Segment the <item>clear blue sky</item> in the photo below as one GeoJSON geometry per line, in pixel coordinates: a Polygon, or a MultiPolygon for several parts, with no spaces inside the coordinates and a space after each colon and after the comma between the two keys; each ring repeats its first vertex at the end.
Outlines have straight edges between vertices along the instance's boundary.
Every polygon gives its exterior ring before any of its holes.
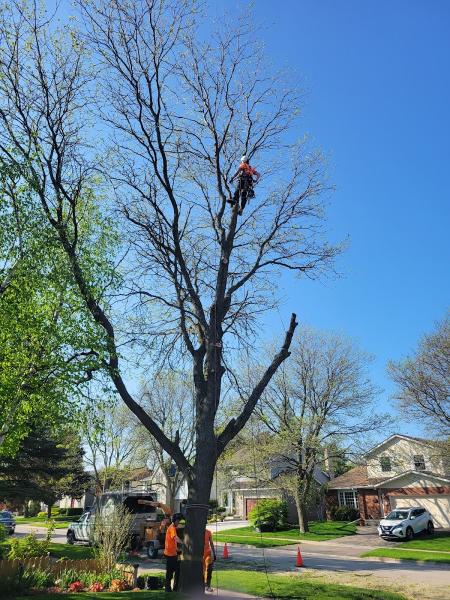
{"type": "MultiPolygon", "coordinates": [[[[315,282],[291,280],[285,292],[285,301],[279,312],[269,317],[267,331],[281,331],[291,311],[296,311],[302,321],[316,328],[334,330],[346,333],[376,358],[372,370],[374,382],[384,389],[381,408],[388,408],[392,386],[385,373],[388,359],[400,359],[412,351],[423,334],[431,330],[450,305],[449,251],[450,197],[450,0],[256,0],[254,4],[257,20],[267,25],[261,31],[268,55],[277,67],[289,67],[297,72],[308,91],[300,134],[307,132],[329,157],[331,178],[336,187],[329,209],[329,229],[331,240],[349,238],[349,248],[337,263],[342,278],[315,282]]],[[[249,3],[232,0],[215,0],[207,4],[210,13],[220,14],[222,10],[238,12],[249,3]]],[[[405,424],[399,419],[394,429],[418,434],[421,430],[405,424]]],[[[63,5],[63,12],[74,12],[63,5]]]]}
{"type": "MultiPolygon", "coordinates": [[[[309,91],[303,123],[304,128],[329,156],[333,180],[338,189],[332,197],[329,215],[329,229],[333,238],[350,237],[350,247],[337,264],[343,278],[321,282],[292,282],[282,312],[285,323],[294,308],[302,320],[315,327],[346,332],[375,357],[373,376],[376,383],[385,389],[383,405],[388,400],[392,388],[384,369],[389,359],[399,359],[411,351],[422,334],[431,330],[450,304],[449,254],[450,172],[450,2],[445,0],[288,0],[282,3],[271,0],[256,0],[256,14],[270,26],[262,33],[269,54],[276,65],[294,67],[303,78],[309,91]]],[[[222,0],[222,5],[231,8],[242,4],[222,0]]],[[[400,426],[396,429],[417,433],[421,430],[400,426]]],[[[278,329],[280,319],[277,314],[273,323],[278,329]]]]}

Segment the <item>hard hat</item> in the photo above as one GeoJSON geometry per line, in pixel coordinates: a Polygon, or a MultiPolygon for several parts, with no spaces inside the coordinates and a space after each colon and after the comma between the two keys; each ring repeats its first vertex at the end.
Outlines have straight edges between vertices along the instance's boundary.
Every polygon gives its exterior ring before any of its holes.
{"type": "Polygon", "coordinates": [[[246,163],[248,162],[248,157],[245,155],[244,154],[241,158],[241,162],[246,163]]]}

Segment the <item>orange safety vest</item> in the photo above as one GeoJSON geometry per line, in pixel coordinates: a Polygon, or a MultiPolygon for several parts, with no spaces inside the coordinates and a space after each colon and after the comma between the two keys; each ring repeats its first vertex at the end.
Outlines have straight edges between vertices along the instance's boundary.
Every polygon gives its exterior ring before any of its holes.
{"type": "Polygon", "coordinates": [[[164,555],[170,557],[177,556],[177,544],[176,540],[177,534],[176,528],[174,524],[171,524],[168,528],[166,532],[165,541],[164,555]]]}

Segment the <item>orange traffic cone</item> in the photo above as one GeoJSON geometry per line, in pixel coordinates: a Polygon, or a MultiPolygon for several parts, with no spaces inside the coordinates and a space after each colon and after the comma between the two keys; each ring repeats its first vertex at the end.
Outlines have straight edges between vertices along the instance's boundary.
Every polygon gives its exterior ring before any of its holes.
{"type": "Polygon", "coordinates": [[[296,563],[296,567],[302,567],[303,565],[303,560],[300,549],[300,546],[298,546],[297,556],[296,563]]]}
{"type": "Polygon", "coordinates": [[[228,550],[227,543],[225,543],[223,551],[223,557],[224,559],[228,559],[229,558],[229,554],[228,550]]]}

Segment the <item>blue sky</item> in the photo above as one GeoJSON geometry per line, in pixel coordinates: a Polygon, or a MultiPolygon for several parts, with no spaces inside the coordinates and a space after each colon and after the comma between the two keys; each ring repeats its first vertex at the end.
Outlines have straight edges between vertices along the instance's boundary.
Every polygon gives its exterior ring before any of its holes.
{"type": "MultiPolygon", "coordinates": [[[[386,364],[389,359],[400,359],[412,351],[423,334],[431,330],[449,306],[450,289],[448,239],[450,220],[450,34],[450,2],[445,0],[333,0],[256,0],[254,4],[257,21],[265,24],[260,33],[274,67],[295,69],[308,91],[300,135],[306,132],[328,154],[331,178],[337,189],[330,201],[328,229],[332,240],[349,239],[349,248],[336,264],[342,277],[313,282],[282,279],[286,283],[283,306],[268,319],[266,332],[282,331],[292,311],[297,312],[301,321],[311,326],[345,333],[375,357],[372,372],[374,382],[385,390],[381,397],[381,409],[390,408],[389,398],[393,388],[386,375],[386,364]]],[[[215,0],[207,4],[210,13],[220,14],[224,9],[238,13],[247,3],[234,0],[215,0]]],[[[395,429],[407,433],[420,433],[420,428],[405,424],[399,419],[395,429]]]]}
{"type": "MultiPolygon", "coordinates": [[[[303,321],[315,327],[345,332],[376,357],[372,370],[374,381],[383,388],[382,407],[387,407],[392,388],[385,371],[386,361],[401,358],[413,350],[420,336],[432,329],[436,321],[442,318],[449,304],[448,250],[450,178],[450,35],[450,2],[418,0],[287,0],[281,4],[272,0],[256,0],[256,15],[269,26],[262,33],[270,57],[277,66],[290,66],[297,70],[309,90],[302,126],[329,157],[332,179],[337,188],[331,200],[328,231],[333,239],[349,236],[349,248],[337,264],[343,277],[319,282],[290,281],[281,314],[273,317],[272,326],[281,329],[281,320],[288,323],[290,310],[295,310],[303,321]]],[[[417,434],[421,429],[403,425],[400,420],[396,429],[417,434]]],[[[243,4],[221,0],[222,7],[232,8],[243,4]]]]}

